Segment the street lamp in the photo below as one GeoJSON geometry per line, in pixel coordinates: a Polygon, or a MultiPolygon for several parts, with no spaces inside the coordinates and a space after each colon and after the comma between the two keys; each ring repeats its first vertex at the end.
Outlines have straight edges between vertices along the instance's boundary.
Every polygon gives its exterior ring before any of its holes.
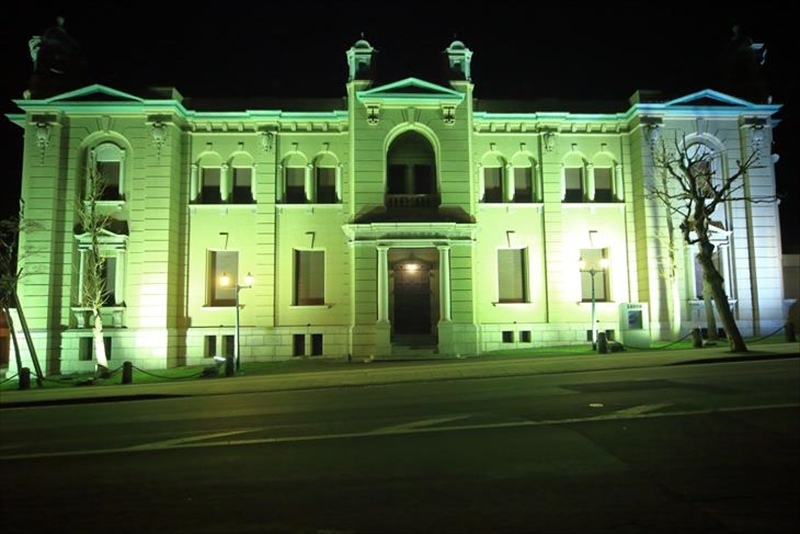
{"type": "MultiPolygon", "coordinates": [[[[239,298],[239,291],[244,288],[250,288],[254,283],[254,278],[249,271],[245,277],[245,284],[243,285],[235,284],[235,321],[234,344],[234,355],[235,365],[237,372],[240,368],[240,354],[239,315],[240,311],[239,298]]],[[[231,279],[224,271],[220,278],[220,283],[223,287],[227,287],[231,285],[231,279]]]]}
{"type": "Polygon", "coordinates": [[[599,261],[599,270],[593,263],[587,270],[587,262],[582,257],[579,261],[580,269],[582,272],[586,272],[590,274],[591,282],[591,313],[592,335],[592,344],[593,350],[597,350],[597,331],[596,308],[595,279],[595,275],[606,270],[608,266],[609,262],[607,258],[601,258],[599,261]]]}

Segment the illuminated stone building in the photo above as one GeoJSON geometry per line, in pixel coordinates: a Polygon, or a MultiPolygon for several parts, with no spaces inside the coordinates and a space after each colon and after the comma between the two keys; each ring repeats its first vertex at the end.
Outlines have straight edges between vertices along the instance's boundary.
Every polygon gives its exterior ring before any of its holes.
{"type": "MultiPolygon", "coordinates": [[[[618,109],[587,112],[523,102],[484,101],[474,98],[470,50],[456,40],[445,51],[449,81],[442,84],[410,77],[379,84],[373,78],[374,48],[361,39],[347,53],[346,98],[330,100],[213,102],[183,97],[171,88],[134,95],[97,84],[54,96],[16,101],[22,112],[8,116],[25,132],[22,190],[26,217],[43,224],[23,237],[21,248],[25,273],[18,290],[39,357],[50,373],[92,369],[91,323],[79,299],[87,237],[77,230],[75,211],[91,166],[96,166],[110,182],[101,207],[115,218],[102,237],[108,294],[104,328],[112,368],[126,361],[150,369],[207,363],[210,357],[233,353],[235,288],[251,273],[254,285],[239,290],[242,364],[307,356],[360,359],[398,357],[419,344],[442,356],[475,355],[499,349],[588,343],[592,335],[592,308],[596,306],[596,328],[625,344],[637,346],[682,335],[706,322],[692,249],[678,243],[679,324],[673,324],[666,267],[664,207],[646,193],[656,177],[650,146],[658,138],[685,137],[687,143],[715,153],[718,173],[726,173],[751,150],[759,151],[760,163],[746,176],[745,189],[754,195],[775,195],[775,180],[770,148],[777,105],[755,104],[710,90],[653,103],[639,93],[618,109]],[[233,285],[220,286],[221,275],[232,277],[233,285]]],[[[717,259],[744,335],[770,332],[783,324],[780,230],[777,205],[731,202],[719,217],[717,259]]]]}

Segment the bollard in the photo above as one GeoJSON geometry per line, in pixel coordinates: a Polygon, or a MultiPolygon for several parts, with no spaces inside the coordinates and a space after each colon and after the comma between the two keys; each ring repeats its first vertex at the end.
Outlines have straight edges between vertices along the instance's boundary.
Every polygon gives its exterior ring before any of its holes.
{"type": "Polygon", "coordinates": [[[19,372],[19,382],[18,386],[19,390],[26,390],[30,389],[30,369],[26,367],[22,367],[19,372]]]}
{"type": "Polygon", "coordinates": [[[122,384],[131,384],[133,375],[133,367],[131,361],[126,361],[123,363],[122,384]]]}
{"type": "Polygon", "coordinates": [[[788,342],[795,342],[796,338],[794,324],[791,322],[787,322],[785,325],[785,340],[788,342]]]}
{"type": "Polygon", "coordinates": [[[692,343],[693,348],[703,348],[703,343],[702,336],[700,328],[693,328],[692,333],[693,345],[692,343]]]}
{"type": "Polygon", "coordinates": [[[608,353],[608,342],[606,332],[598,332],[597,336],[597,341],[598,353],[603,354],[608,353]]]}
{"type": "Polygon", "coordinates": [[[235,371],[234,358],[233,356],[225,356],[225,377],[229,377],[233,376],[235,371]]]}

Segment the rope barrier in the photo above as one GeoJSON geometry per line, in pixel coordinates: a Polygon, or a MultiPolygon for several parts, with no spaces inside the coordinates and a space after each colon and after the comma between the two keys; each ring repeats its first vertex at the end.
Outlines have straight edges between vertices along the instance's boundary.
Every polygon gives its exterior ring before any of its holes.
{"type": "Polygon", "coordinates": [[[144,370],[135,366],[132,366],[134,370],[135,370],[149,376],[165,380],[182,380],[190,378],[195,378],[199,377],[203,375],[203,371],[194,374],[181,377],[169,377],[152,373],[144,370]]]}
{"type": "Polygon", "coordinates": [[[0,380],[0,384],[3,384],[11,380],[12,380],[18,376],[18,374],[15,374],[15,375],[8,377],[2,380],[0,380]]]}
{"type": "Polygon", "coordinates": [[[632,346],[633,345],[622,344],[626,349],[639,350],[643,351],[658,350],[662,350],[670,347],[683,341],[684,341],[692,335],[691,331],[683,337],[675,341],[661,347],[648,347],[648,348],[632,346]]]}

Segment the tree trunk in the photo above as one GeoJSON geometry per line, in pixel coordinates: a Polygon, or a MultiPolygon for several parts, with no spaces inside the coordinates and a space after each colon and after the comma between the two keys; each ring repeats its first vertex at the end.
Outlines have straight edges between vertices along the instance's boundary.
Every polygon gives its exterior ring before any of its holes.
{"type": "Polygon", "coordinates": [[[714,311],[714,300],[712,296],[712,291],[710,285],[704,277],[702,294],[704,303],[704,308],[706,317],[707,331],[708,332],[707,336],[709,341],[718,341],[719,337],[717,331],[716,317],[714,311]]]}
{"type": "Polygon", "coordinates": [[[724,280],[717,270],[713,263],[712,256],[713,246],[707,247],[701,246],[697,256],[703,270],[704,282],[708,284],[715,304],[729,343],[729,346],[732,352],[748,352],[745,342],[739,330],[729,304],[728,298],[725,292],[723,284],[724,280]]]}
{"type": "Polygon", "coordinates": [[[670,285],[670,291],[671,295],[670,302],[670,319],[671,323],[670,327],[672,338],[676,339],[680,337],[681,319],[682,316],[681,309],[682,304],[679,290],[677,278],[673,278],[669,281],[670,285]]]}
{"type": "Polygon", "coordinates": [[[99,310],[93,310],[94,319],[93,330],[93,334],[97,367],[97,374],[102,375],[108,371],[108,362],[105,350],[105,346],[103,336],[103,328],[102,319],[99,310]]]}

